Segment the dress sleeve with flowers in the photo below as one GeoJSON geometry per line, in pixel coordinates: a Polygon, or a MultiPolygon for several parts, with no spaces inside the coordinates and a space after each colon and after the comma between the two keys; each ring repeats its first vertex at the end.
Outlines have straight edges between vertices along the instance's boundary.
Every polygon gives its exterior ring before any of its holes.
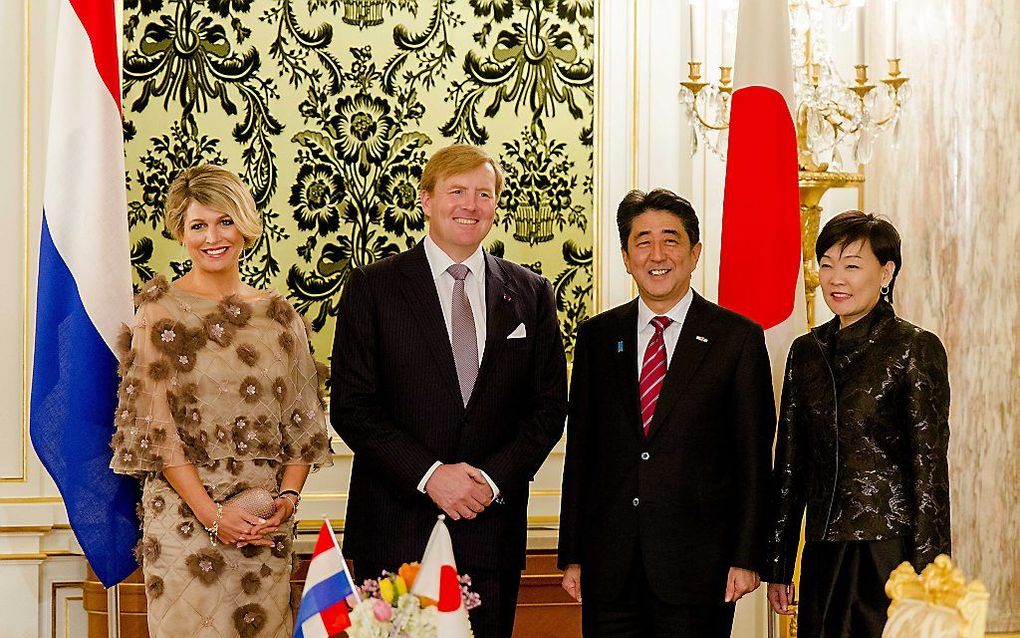
{"type": "Polygon", "coordinates": [[[149,283],[142,294],[133,329],[125,325],[118,340],[119,372],[121,379],[115,416],[115,432],[111,442],[114,452],[111,467],[115,472],[140,476],[150,472],[159,472],[165,467],[186,464],[184,449],[171,410],[168,392],[170,378],[175,370],[167,354],[187,337],[180,322],[170,315],[166,307],[155,302],[167,289],[166,281],[160,278],[149,283]]]}
{"type": "Polygon", "coordinates": [[[114,471],[139,475],[182,464],[213,465],[222,460],[231,473],[243,474],[243,461],[307,464],[315,469],[333,464],[319,390],[320,382],[300,317],[287,301],[274,292],[248,301],[232,296],[217,302],[175,289],[160,277],[147,284],[142,293],[136,324],[130,336],[130,348],[123,357],[121,393],[116,420],[114,471]]]}
{"type": "Polygon", "coordinates": [[[329,375],[329,367],[314,360],[310,345],[311,328],[283,297],[275,296],[270,300],[267,315],[279,325],[279,343],[288,356],[289,372],[286,379],[277,379],[271,387],[282,405],[281,424],[282,451],[284,462],[288,464],[310,464],[314,470],[319,467],[332,465],[332,454],[326,429],[324,384],[329,375]]]}

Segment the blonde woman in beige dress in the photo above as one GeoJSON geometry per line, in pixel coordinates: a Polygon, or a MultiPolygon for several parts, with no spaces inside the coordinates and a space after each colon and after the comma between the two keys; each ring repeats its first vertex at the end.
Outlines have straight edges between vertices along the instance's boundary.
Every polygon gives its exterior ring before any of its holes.
{"type": "Polygon", "coordinates": [[[293,516],[309,471],[332,464],[321,393],[325,372],[312,358],[305,323],[288,302],[276,292],[253,289],[239,279],[239,257],[261,234],[261,223],[250,193],[234,173],[208,165],[185,170],[169,188],[165,219],[168,230],[186,247],[193,264],[191,271],[172,284],[159,276],[143,286],[133,329],[125,330],[112,469],[142,479],[142,539],[139,547],[147,598],[150,637],[284,637],[293,635],[291,595],[293,516]],[[249,487],[263,488],[275,496],[275,514],[264,520],[225,501],[249,487]]]}

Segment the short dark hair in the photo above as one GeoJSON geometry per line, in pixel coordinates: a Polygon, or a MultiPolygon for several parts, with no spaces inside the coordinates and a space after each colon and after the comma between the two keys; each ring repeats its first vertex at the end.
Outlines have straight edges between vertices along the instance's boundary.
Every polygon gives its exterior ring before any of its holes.
{"type": "Polygon", "coordinates": [[[636,189],[629,192],[619,204],[617,214],[617,221],[620,237],[621,247],[626,251],[634,219],[643,213],[650,210],[662,210],[673,214],[680,219],[692,247],[699,242],[699,223],[695,211],[689,201],[667,189],[658,188],[646,193],[636,189]]]}
{"type": "Polygon", "coordinates": [[[841,250],[852,244],[865,239],[881,265],[892,261],[894,265],[894,271],[888,287],[888,292],[883,296],[891,303],[896,278],[902,266],[901,239],[897,230],[889,221],[858,210],[847,210],[837,215],[827,222],[819,233],[815,246],[815,258],[820,262],[823,255],[831,248],[838,245],[841,250]]]}

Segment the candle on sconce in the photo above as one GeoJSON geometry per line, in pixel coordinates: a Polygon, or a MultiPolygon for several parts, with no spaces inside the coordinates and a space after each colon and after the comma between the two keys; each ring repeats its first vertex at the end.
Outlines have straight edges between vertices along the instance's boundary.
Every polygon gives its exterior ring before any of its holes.
{"type": "Polygon", "coordinates": [[[733,34],[728,27],[731,9],[724,9],[722,13],[721,28],[721,66],[732,68],[734,55],[733,49],[734,47],[733,34]]]}
{"type": "Polygon", "coordinates": [[[855,24],[856,48],[855,64],[860,65],[866,65],[866,7],[863,2],[857,7],[855,24]]]}
{"type": "Polygon", "coordinates": [[[702,34],[702,30],[703,24],[701,6],[701,0],[689,0],[689,35],[691,51],[691,61],[704,61],[704,44],[702,34]]]}
{"type": "Polygon", "coordinates": [[[899,58],[898,9],[898,0],[886,0],[887,17],[886,22],[886,42],[887,58],[892,59],[899,58]]]}

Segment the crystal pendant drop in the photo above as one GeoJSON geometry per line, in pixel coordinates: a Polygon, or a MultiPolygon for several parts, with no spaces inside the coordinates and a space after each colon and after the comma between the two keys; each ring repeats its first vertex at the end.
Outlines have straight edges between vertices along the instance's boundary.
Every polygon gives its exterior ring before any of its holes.
{"type": "Polygon", "coordinates": [[[877,92],[874,90],[868,92],[865,96],[863,100],[863,104],[864,108],[867,112],[874,112],[876,108],[876,101],[878,98],[877,92]]]}
{"type": "Polygon", "coordinates": [[[690,152],[692,157],[696,155],[698,151],[699,145],[698,136],[696,127],[692,126],[691,129],[690,152]]]}
{"type": "Polygon", "coordinates": [[[724,158],[727,156],[728,146],[728,139],[729,129],[724,129],[726,130],[721,131],[718,138],[718,151],[724,158]]]}
{"type": "Polygon", "coordinates": [[[893,127],[892,138],[892,146],[895,150],[899,148],[900,136],[900,120],[901,119],[897,118],[893,127]]]}
{"type": "Polygon", "coordinates": [[[873,155],[873,138],[869,131],[865,130],[861,134],[854,147],[854,159],[859,164],[865,164],[869,163],[873,155]]]}
{"type": "Polygon", "coordinates": [[[807,120],[808,122],[808,137],[814,140],[818,140],[821,135],[821,131],[820,116],[814,111],[809,113],[807,120]]]}

